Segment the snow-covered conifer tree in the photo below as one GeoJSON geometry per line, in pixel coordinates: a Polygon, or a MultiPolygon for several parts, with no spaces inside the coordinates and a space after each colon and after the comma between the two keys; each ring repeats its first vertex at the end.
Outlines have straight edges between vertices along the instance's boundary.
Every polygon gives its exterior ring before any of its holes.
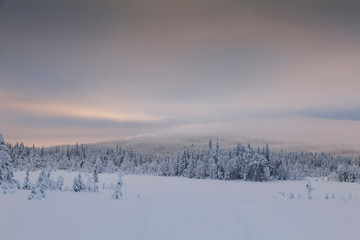
{"type": "Polygon", "coordinates": [[[48,176],[45,172],[45,164],[43,164],[42,167],[42,169],[40,173],[36,183],[36,187],[41,188],[44,190],[45,190],[49,187],[48,184],[48,176]]]}
{"type": "Polygon", "coordinates": [[[176,157],[175,159],[173,155],[170,159],[169,157],[169,175],[172,176],[176,176],[177,174],[177,166],[176,157]]]}
{"type": "Polygon", "coordinates": [[[52,190],[56,189],[56,187],[55,182],[51,179],[50,174],[51,176],[51,172],[48,172],[47,175],[46,181],[46,185],[47,189],[52,190]]]}
{"type": "MultiPolygon", "coordinates": [[[[212,141],[213,140],[209,139],[208,147],[208,151],[212,151],[212,141]]],[[[208,155],[209,155],[209,154],[208,153],[208,155]]]]}
{"type": "Polygon", "coordinates": [[[122,188],[124,184],[122,177],[125,175],[123,173],[119,173],[118,176],[118,181],[114,188],[114,193],[113,191],[112,197],[115,199],[120,199],[122,196],[123,195],[122,188]]]}
{"type": "Polygon", "coordinates": [[[62,191],[62,188],[64,184],[64,178],[62,176],[58,176],[56,183],[55,181],[55,186],[56,190],[58,190],[62,191]]]}
{"type": "Polygon", "coordinates": [[[36,183],[36,186],[32,186],[32,190],[28,198],[29,200],[34,199],[39,200],[46,197],[45,196],[46,191],[49,187],[49,180],[48,182],[49,175],[45,173],[45,164],[42,164],[42,170],[40,173],[36,183]]]}
{"type": "Polygon", "coordinates": [[[169,176],[169,158],[165,153],[163,157],[163,158],[159,165],[159,174],[163,176],[169,176]]]}
{"type": "Polygon", "coordinates": [[[81,192],[86,191],[86,186],[83,181],[80,172],[77,177],[74,177],[73,186],[74,193],[75,192],[81,192]]]}
{"type": "Polygon", "coordinates": [[[244,157],[244,161],[243,166],[244,164],[242,171],[243,169],[242,176],[243,180],[251,180],[250,172],[249,168],[253,158],[254,153],[255,155],[254,151],[251,146],[249,142],[248,145],[246,149],[245,148],[244,157]]]}
{"type": "Polygon", "coordinates": [[[190,177],[188,178],[193,178],[194,176],[194,146],[192,143],[191,148],[188,160],[187,163],[188,161],[187,167],[185,171],[185,176],[190,177]]]}
{"type": "Polygon", "coordinates": [[[185,170],[187,166],[186,167],[187,159],[186,153],[186,149],[184,146],[184,150],[182,155],[179,161],[178,169],[178,173],[180,176],[185,174],[185,170]]]}
{"type": "Polygon", "coordinates": [[[85,178],[87,179],[87,183],[85,185],[86,191],[93,192],[94,188],[94,182],[92,176],[88,175],[90,174],[85,174],[85,178]]]}
{"type": "Polygon", "coordinates": [[[99,185],[98,187],[99,182],[98,175],[98,159],[94,167],[93,174],[93,190],[94,192],[98,192],[99,190],[99,185]]]}
{"type": "Polygon", "coordinates": [[[203,148],[201,147],[198,160],[197,163],[196,169],[195,170],[195,174],[196,178],[200,179],[205,177],[205,169],[206,171],[204,160],[203,148]]]}
{"type": "Polygon", "coordinates": [[[213,179],[217,179],[218,176],[217,171],[217,166],[213,157],[211,157],[208,159],[209,163],[208,172],[208,176],[213,179]]]}
{"type": "Polygon", "coordinates": [[[225,168],[224,177],[225,180],[230,180],[231,178],[231,167],[230,162],[229,160],[226,164],[225,168]]]}
{"type": "Polygon", "coordinates": [[[274,179],[280,180],[284,180],[287,179],[287,175],[283,165],[284,156],[282,151],[279,152],[279,153],[270,157],[269,168],[271,177],[274,179]]]}
{"type": "Polygon", "coordinates": [[[269,163],[270,160],[270,154],[269,145],[267,142],[266,145],[264,149],[264,156],[269,163]]]}
{"type": "Polygon", "coordinates": [[[0,134],[0,185],[3,190],[5,194],[7,189],[15,188],[14,187],[19,184],[18,183],[13,177],[14,177],[13,172],[13,166],[11,163],[11,159],[8,153],[7,152],[8,150],[5,144],[4,138],[3,137],[1,133],[0,134]]]}
{"type": "Polygon", "coordinates": [[[29,179],[29,177],[30,165],[28,165],[26,172],[26,177],[25,177],[22,189],[27,190],[31,190],[32,186],[30,185],[32,185],[29,179]]]}

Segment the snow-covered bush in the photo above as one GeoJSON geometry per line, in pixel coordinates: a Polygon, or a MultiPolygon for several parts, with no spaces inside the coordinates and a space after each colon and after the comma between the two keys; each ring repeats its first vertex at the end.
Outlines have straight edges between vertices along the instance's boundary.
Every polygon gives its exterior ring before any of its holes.
{"type": "Polygon", "coordinates": [[[68,186],[67,186],[61,191],[69,192],[73,192],[74,190],[68,186]]]}
{"type": "Polygon", "coordinates": [[[37,200],[41,200],[39,199],[45,198],[45,189],[44,189],[40,187],[35,187],[35,185],[31,192],[29,196],[28,195],[28,200],[33,200],[31,199],[37,200]]]}
{"type": "Polygon", "coordinates": [[[294,199],[295,198],[295,194],[291,192],[289,195],[289,199],[294,199]]]}
{"type": "Polygon", "coordinates": [[[312,198],[312,192],[314,189],[312,186],[310,181],[309,180],[306,186],[307,193],[308,195],[308,199],[311,200],[312,198]]]}

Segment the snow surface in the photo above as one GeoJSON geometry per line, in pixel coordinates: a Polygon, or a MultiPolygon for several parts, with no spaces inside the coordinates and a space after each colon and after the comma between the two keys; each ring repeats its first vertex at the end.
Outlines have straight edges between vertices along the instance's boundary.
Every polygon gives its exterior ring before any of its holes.
{"type": "MultiPolygon", "coordinates": [[[[82,193],[48,191],[44,200],[27,200],[30,190],[16,190],[14,194],[0,194],[0,238],[9,240],[14,239],[24,240],[39,239],[84,239],[88,240],[113,239],[248,239],[360,239],[360,185],[355,183],[341,183],[312,180],[313,200],[307,200],[306,181],[251,182],[235,181],[201,180],[173,177],[143,176],[128,175],[124,177],[124,197],[118,201],[111,198],[113,191],[102,189],[102,185],[117,184],[117,174],[99,174],[100,193],[80,192],[82,193]],[[289,199],[291,192],[296,198],[289,199]],[[324,199],[327,192],[330,199],[324,199]],[[335,199],[331,199],[334,192],[335,199]]],[[[64,186],[72,187],[73,177],[78,174],[59,171],[52,173],[53,180],[61,174],[64,178],[64,186]]],[[[22,183],[26,172],[16,172],[14,177],[22,183]]],[[[39,173],[30,172],[30,180],[34,184],[39,173]]]]}

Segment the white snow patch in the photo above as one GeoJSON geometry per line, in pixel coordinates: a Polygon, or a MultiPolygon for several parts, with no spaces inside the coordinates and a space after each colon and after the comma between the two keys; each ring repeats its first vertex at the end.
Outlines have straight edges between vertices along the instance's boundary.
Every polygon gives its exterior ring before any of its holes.
{"type": "MultiPolygon", "coordinates": [[[[113,190],[102,189],[102,185],[117,184],[117,174],[99,174],[100,193],[84,192],[68,192],[48,191],[45,198],[38,201],[28,200],[29,191],[16,189],[15,194],[7,195],[0,194],[0,225],[1,239],[40,239],[85,239],[89,240],[108,239],[152,239],[156,240],[167,239],[299,239],[358,239],[360,232],[358,225],[360,221],[360,184],[317,181],[312,181],[312,200],[307,200],[306,181],[251,182],[235,181],[201,180],[173,177],[141,176],[128,175],[124,177],[124,197],[118,201],[111,198],[113,190]],[[289,200],[291,192],[295,197],[289,200]],[[330,198],[325,200],[327,192],[330,198]],[[331,197],[334,192],[335,200],[331,197]]],[[[56,171],[51,176],[54,180],[60,175],[64,177],[64,188],[67,186],[71,188],[75,173],[56,171]]],[[[15,178],[22,182],[26,172],[15,172],[15,178]]],[[[30,180],[34,184],[40,172],[30,172],[30,180]]]]}

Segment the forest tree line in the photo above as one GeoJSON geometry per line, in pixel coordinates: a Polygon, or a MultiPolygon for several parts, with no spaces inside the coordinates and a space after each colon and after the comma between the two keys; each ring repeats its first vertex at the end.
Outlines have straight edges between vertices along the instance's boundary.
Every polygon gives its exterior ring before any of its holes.
{"type": "Polygon", "coordinates": [[[166,176],[179,176],[202,179],[206,178],[226,180],[238,179],[252,181],[291,180],[299,180],[308,177],[327,177],[332,180],[351,182],[360,181],[360,157],[337,156],[326,153],[308,152],[304,151],[296,152],[271,151],[268,144],[262,147],[254,147],[249,144],[245,145],[238,143],[232,150],[222,150],[217,140],[214,145],[209,139],[208,147],[195,151],[193,145],[187,147],[175,154],[166,154],[159,156],[154,153],[143,153],[137,152],[132,149],[124,149],[119,146],[115,148],[102,148],[81,144],[77,144],[73,146],[44,148],[28,147],[18,143],[13,145],[7,144],[8,151],[12,164],[16,170],[25,170],[29,168],[33,171],[42,169],[44,165],[48,171],[57,170],[65,170],[83,172],[91,172],[97,164],[99,173],[106,173],[123,172],[129,174],[146,174],[166,176]]]}

